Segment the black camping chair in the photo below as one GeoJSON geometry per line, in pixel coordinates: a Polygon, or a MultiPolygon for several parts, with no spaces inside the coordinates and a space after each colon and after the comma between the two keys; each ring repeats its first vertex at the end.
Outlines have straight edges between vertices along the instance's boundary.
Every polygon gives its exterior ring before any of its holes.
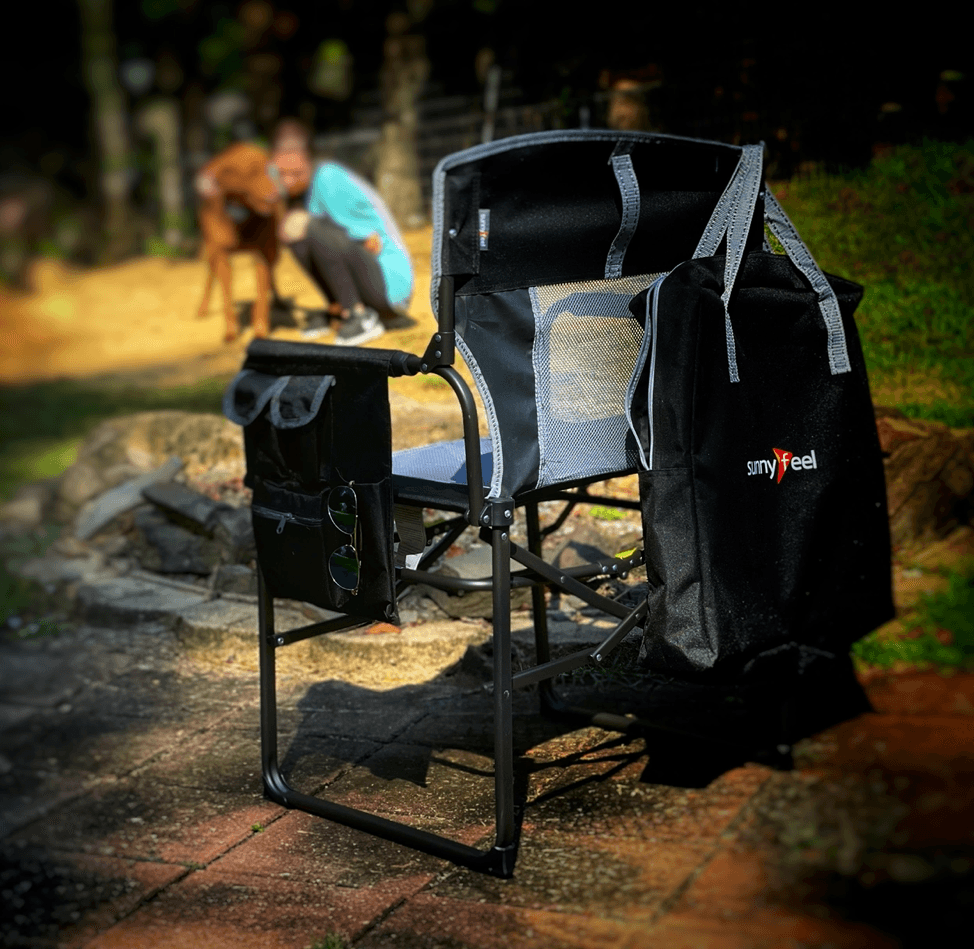
{"type": "MultiPolygon", "coordinates": [[[[539,503],[557,499],[568,508],[548,530],[560,528],[570,507],[580,503],[639,506],[589,493],[588,485],[635,472],[638,450],[627,419],[628,391],[644,331],[628,303],[660,275],[691,256],[742,156],[739,147],[653,134],[591,130],[532,134],[473,148],[443,159],[434,175],[433,293],[438,328],[424,354],[268,341],[251,343],[243,370],[226,394],[226,414],[244,426],[259,567],[260,662],[263,777],[269,798],[497,876],[512,875],[517,845],[513,772],[512,693],[537,684],[543,710],[626,732],[634,726],[632,717],[567,709],[553,692],[552,679],[584,664],[598,665],[645,620],[646,600],[630,607],[593,589],[607,578],[624,576],[643,562],[642,551],[561,570],[543,559],[539,503]],[[493,598],[493,674],[496,840],[487,852],[292,789],[277,764],[276,650],[296,641],[375,620],[397,620],[397,599],[416,582],[452,590],[491,589],[493,598]],[[456,393],[463,419],[464,439],[392,454],[387,378],[420,373],[437,373],[456,393]],[[600,645],[552,660],[546,623],[545,588],[557,589],[605,612],[616,624],[600,645]],[[474,529],[492,550],[492,573],[478,580],[445,577],[428,569],[466,529],[474,529]],[[531,587],[536,645],[536,665],[514,673],[511,660],[511,590],[531,587]],[[273,603],[276,596],[311,602],[340,613],[340,617],[282,633],[275,629],[273,603]],[[480,438],[476,399],[454,366],[457,351],[470,369],[490,435],[480,438]],[[516,507],[525,512],[528,543],[513,544],[509,535],[516,507]],[[454,514],[431,532],[421,522],[424,507],[454,514]]],[[[751,227],[748,247],[761,248],[763,228],[751,227]]]]}

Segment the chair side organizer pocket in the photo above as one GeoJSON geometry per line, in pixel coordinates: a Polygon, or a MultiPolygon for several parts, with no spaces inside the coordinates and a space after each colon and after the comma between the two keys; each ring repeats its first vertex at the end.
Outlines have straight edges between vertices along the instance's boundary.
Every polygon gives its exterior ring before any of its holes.
{"type": "Polygon", "coordinates": [[[390,432],[372,432],[373,457],[363,459],[361,439],[350,457],[341,418],[353,416],[363,397],[387,402],[386,391],[364,392],[359,385],[342,386],[342,380],[315,367],[319,375],[274,375],[263,364],[260,372],[245,368],[230,385],[223,403],[226,416],[243,427],[248,470],[245,482],[253,489],[252,514],[258,561],[272,595],[307,602],[327,609],[362,617],[397,622],[394,567],[390,432]]]}
{"type": "Polygon", "coordinates": [[[387,484],[364,484],[336,485],[315,494],[308,494],[268,482],[256,481],[252,506],[253,523],[259,561],[270,589],[288,597],[346,613],[395,620],[395,603],[386,593],[393,577],[390,565],[374,552],[381,550],[391,516],[391,497],[385,489],[387,484]],[[354,494],[354,511],[345,522],[330,511],[339,510],[350,490],[354,494]]]}

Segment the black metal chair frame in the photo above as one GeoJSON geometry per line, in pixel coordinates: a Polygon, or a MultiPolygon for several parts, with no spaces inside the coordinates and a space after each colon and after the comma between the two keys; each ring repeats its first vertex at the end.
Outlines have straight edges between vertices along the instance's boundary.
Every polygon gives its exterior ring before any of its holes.
{"type": "MultiPolygon", "coordinates": [[[[397,374],[433,373],[443,378],[456,394],[462,414],[467,472],[466,503],[452,503],[456,516],[436,526],[437,539],[426,550],[416,570],[400,569],[397,594],[418,582],[451,591],[492,590],[493,600],[493,659],[495,842],[485,851],[412,826],[292,789],[279,766],[276,679],[276,654],[278,649],[304,639],[364,625],[370,621],[348,615],[286,631],[275,630],[273,596],[263,575],[259,573],[259,641],[262,772],[266,797],[286,807],[295,808],[419,850],[477,871],[501,877],[512,876],[518,848],[517,803],[514,796],[513,690],[538,685],[541,713],[577,723],[635,735],[654,728],[683,735],[688,741],[721,744],[713,739],[625,716],[570,707],[559,698],[552,684],[555,677],[588,664],[600,668],[614,648],[641,623],[647,609],[645,600],[632,609],[595,591],[589,584],[613,577],[623,578],[644,562],[641,549],[625,559],[614,558],[561,570],[540,558],[544,534],[559,528],[575,504],[584,503],[638,509],[638,502],[590,494],[586,485],[533,491],[517,501],[525,510],[528,539],[527,548],[511,542],[509,534],[516,504],[512,498],[486,498],[483,485],[477,406],[469,387],[454,367],[454,278],[446,276],[440,280],[438,327],[423,357],[403,352],[395,370],[397,374]],[[558,588],[615,617],[619,622],[601,644],[552,660],[548,637],[544,587],[558,588]],[[425,570],[468,528],[475,528],[492,550],[492,577],[473,579],[447,577],[425,570]],[[534,667],[514,673],[511,658],[511,590],[531,586],[536,654],[534,667]],[[552,500],[566,502],[561,515],[546,531],[540,527],[539,503],[552,500]],[[522,568],[512,571],[511,560],[522,568]]],[[[790,748],[783,743],[776,749],[778,767],[790,767],[790,748]]],[[[444,500],[442,510],[451,510],[451,501],[444,500]]]]}

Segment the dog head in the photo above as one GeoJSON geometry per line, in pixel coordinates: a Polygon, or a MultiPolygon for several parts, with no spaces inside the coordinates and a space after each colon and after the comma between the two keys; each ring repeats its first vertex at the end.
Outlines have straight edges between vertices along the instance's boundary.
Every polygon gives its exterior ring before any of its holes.
{"type": "Polygon", "coordinates": [[[239,143],[231,146],[207,163],[197,176],[195,183],[197,194],[204,201],[222,196],[242,204],[259,216],[271,216],[279,208],[282,198],[278,185],[268,172],[268,155],[261,147],[245,143],[239,143]]]}

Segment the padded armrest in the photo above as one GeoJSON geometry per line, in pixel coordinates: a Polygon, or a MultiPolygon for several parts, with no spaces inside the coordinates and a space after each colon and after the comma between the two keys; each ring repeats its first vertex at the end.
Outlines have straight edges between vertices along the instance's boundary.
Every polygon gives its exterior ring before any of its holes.
{"type": "Polygon", "coordinates": [[[290,375],[310,375],[339,374],[344,370],[367,369],[384,371],[390,378],[420,373],[421,358],[404,351],[357,347],[341,347],[308,343],[261,339],[252,341],[248,348],[244,368],[277,376],[290,375]]]}

